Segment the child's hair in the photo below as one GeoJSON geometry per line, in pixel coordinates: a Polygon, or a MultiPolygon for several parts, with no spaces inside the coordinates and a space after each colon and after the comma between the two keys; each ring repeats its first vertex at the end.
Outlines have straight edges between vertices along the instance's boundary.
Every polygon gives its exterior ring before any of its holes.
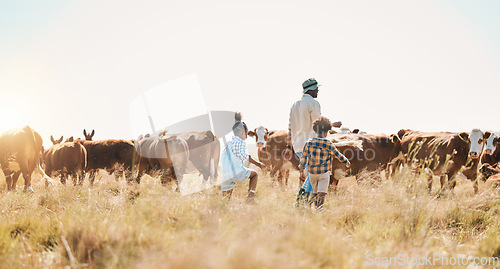
{"type": "Polygon", "coordinates": [[[242,116],[240,112],[236,112],[238,113],[235,113],[235,123],[232,128],[233,132],[235,135],[242,132],[243,130],[245,133],[249,130],[244,122],[242,122],[242,116]]]}
{"type": "Polygon", "coordinates": [[[324,134],[331,130],[332,126],[332,125],[329,119],[325,117],[321,116],[316,120],[314,121],[313,126],[313,130],[318,134],[324,134]]]}

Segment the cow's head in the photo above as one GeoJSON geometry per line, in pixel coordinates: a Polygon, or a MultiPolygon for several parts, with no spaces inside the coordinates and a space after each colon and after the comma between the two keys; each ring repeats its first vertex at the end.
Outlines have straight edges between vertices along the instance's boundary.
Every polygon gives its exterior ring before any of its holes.
{"type": "Polygon", "coordinates": [[[262,126],[255,128],[255,130],[254,131],[250,131],[248,132],[248,136],[255,137],[257,147],[260,148],[264,147],[267,139],[269,137],[270,133],[267,128],[266,128],[262,126]]]}
{"type": "Polygon", "coordinates": [[[485,144],[484,146],[485,148],[484,153],[488,155],[491,155],[496,149],[498,143],[500,139],[499,138],[496,134],[490,132],[486,132],[484,136],[485,140],[485,144]]]}
{"type": "Polygon", "coordinates": [[[350,129],[346,127],[342,127],[339,132],[341,134],[346,134],[351,133],[351,130],[350,129]]]}
{"type": "Polygon", "coordinates": [[[394,144],[393,151],[391,155],[393,155],[393,157],[396,157],[401,152],[402,148],[401,144],[401,140],[397,134],[391,134],[389,139],[392,144],[394,144]]]}
{"type": "Polygon", "coordinates": [[[53,144],[53,145],[60,144],[62,142],[63,138],[63,136],[59,137],[61,138],[57,140],[54,139],[52,135],[51,136],[50,138],[53,144]]]}
{"type": "Polygon", "coordinates": [[[405,135],[412,132],[410,129],[402,129],[398,131],[397,135],[400,139],[401,141],[405,135]]]}
{"type": "Polygon", "coordinates": [[[84,128],[83,133],[85,137],[85,140],[90,141],[92,141],[92,137],[94,136],[95,132],[93,129],[92,132],[89,134],[88,135],[86,131],[84,128]]]}
{"type": "Polygon", "coordinates": [[[470,134],[463,132],[459,134],[460,139],[467,142],[470,146],[469,149],[469,157],[476,159],[479,157],[482,152],[484,144],[485,139],[485,135],[481,130],[477,129],[473,129],[470,134]]]}

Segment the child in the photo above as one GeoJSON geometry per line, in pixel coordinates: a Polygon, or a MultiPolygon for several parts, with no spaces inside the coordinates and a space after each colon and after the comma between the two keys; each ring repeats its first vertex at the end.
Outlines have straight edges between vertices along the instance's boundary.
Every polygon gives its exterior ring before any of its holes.
{"type": "Polygon", "coordinates": [[[324,202],[328,189],[333,159],[335,157],[349,168],[350,164],[349,160],[337,150],[333,143],[325,138],[332,127],[330,120],[325,117],[319,117],[313,124],[313,129],[316,133],[318,137],[312,138],[305,144],[299,166],[301,179],[305,179],[304,169],[306,164],[309,175],[309,179],[312,186],[315,199],[315,204],[318,209],[321,208],[324,202]]]}
{"type": "Polygon", "coordinates": [[[266,167],[263,163],[254,160],[248,153],[247,145],[245,141],[248,136],[248,129],[245,123],[241,121],[241,114],[236,112],[235,119],[236,121],[232,129],[234,134],[231,140],[227,144],[221,157],[222,172],[221,175],[221,185],[224,197],[225,197],[229,200],[231,196],[233,188],[234,188],[237,182],[241,182],[249,178],[249,192],[247,198],[247,203],[256,203],[255,198],[255,190],[257,185],[258,177],[257,171],[244,167],[243,162],[246,160],[262,169],[266,167]]]}

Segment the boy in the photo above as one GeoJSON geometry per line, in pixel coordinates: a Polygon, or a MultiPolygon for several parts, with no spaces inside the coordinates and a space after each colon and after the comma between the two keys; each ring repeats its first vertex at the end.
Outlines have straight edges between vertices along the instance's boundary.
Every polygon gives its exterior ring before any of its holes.
{"type": "Polygon", "coordinates": [[[323,206],[326,194],[327,195],[333,159],[335,157],[349,168],[350,164],[349,160],[337,150],[333,143],[325,138],[332,127],[330,120],[325,117],[319,117],[313,124],[313,129],[317,135],[317,138],[312,138],[305,144],[299,166],[301,180],[305,178],[304,170],[306,163],[309,174],[309,179],[312,186],[315,199],[315,206],[319,209],[323,206]]]}

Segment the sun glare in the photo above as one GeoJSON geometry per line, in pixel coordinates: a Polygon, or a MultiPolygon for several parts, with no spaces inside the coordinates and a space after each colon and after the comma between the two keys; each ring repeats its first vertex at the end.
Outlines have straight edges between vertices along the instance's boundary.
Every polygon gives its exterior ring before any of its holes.
{"type": "Polygon", "coordinates": [[[24,115],[22,112],[22,107],[18,106],[14,100],[10,100],[10,102],[3,103],[0,107],[0,133],[2,133],[9,129],[22,127],[28,123],[25,120],[24,115]]]}

